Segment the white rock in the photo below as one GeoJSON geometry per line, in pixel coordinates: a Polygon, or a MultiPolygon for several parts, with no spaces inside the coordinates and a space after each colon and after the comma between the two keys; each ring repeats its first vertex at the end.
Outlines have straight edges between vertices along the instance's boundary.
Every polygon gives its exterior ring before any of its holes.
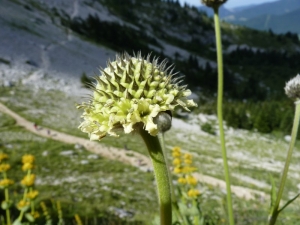
{"type": "Polygon", "coordinates": [[[89,164],[89,161],[87,160],[82,160],[81,159],[80,164],[84,165],[89,164]]]}
{"type": "Polygon", "coordinates": [[[284,135],[284,140],[288,142],[292,141],[291,140],[291,136],[290,135],[286,135],[285,137],[284,135]]]}
{"type": "Polygon", "coordinates": [[[89,154],[87,158],[90,159],[98,159],[99,157],[99,156],[95,154],[91,154],[90,156],[89,154]]]}
{"type": "Polygon", "coordinates": [[[60,155],[67,156],[73,155],[74,153],[74,151],[72,150],[68,150],[60,152],[60,155]]]}

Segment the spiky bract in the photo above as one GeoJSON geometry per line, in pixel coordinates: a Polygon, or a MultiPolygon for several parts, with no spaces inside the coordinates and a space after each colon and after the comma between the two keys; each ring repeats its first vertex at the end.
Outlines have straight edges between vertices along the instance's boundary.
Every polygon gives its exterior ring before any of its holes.
{"type": "Polygon", "coordinates": [[[178,105],[187,110],[189,106],[197,106],[193,101],[186,98],[192,93],[183,86],[179,86],[180,78],[174,78],[172,66],[166,68],[167,61],[165,60],[158,64],[158,58],[154,58],[151,62],[149,54],[146,59],[142,58],[140,53],[136,56],[132,57],[126,53],[116,56],[116,60],[108,63],[106,68],[101,70],[101,75],[95,78],[97,82],[93,87],[94,93],[89,102],[79,105],[78,108],[83,108],[84,112],[82,116],[84,120],[79,127],[82,131],[88,133],[91,140],[100,139],[108,134],[114,136],[119,136],[114,132],[121,127],[125,133],[129,133],[134,130],[143,129],[147,130],[151,135],[155,136],[158,132],[157,124],[152,121],[157,116],[159,112],[172,111],[178,105]]]}

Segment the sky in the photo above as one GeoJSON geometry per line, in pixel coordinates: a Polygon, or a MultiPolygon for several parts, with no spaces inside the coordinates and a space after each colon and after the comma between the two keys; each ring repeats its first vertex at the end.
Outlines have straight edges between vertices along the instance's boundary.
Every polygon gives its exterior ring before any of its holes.
{"type": "MultiPolygon", "coordinates": [[[[259,4],[269,2],[273,2],[277,0],[229,0],[225,3],[225,7],[228,8],[232,8],[242,6],[254,4],[259,4]]],[[[200,6],[201,4],[201,0],[179,0],[179,1],[182,5],[185,1],[186,2],[190,5],[196,6],[200,6]]]]}

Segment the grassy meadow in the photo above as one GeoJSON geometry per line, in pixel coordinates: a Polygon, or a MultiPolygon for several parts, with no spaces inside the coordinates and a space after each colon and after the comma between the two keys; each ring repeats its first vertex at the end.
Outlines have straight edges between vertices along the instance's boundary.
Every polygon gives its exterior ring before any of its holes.
{"type": "MultiPolygon", "coordinates": [[[[62,202],[66,215],[70,217],[76,213],[85,218],[111,214],[114,218],[123,217],[124,221],[139,221],[145,224],[151,224],[158,207],[153,174],[149,172],[144,172],[135,167],[123,164],[117,161],[112,161],[90,153],[80,146],[70,145],[35,135],[16,125],[12,118],[0,112],[0,136],[1,150],[10,156],[9,162],[13,167],[7,174],[18,183],[24,174],[21,170],[21,157],[25,154],[33,154],[36,158],[36,167],[34,171],[37,175],[36,186],[40,193],[39,200],[46,199],[54,199],[62,202]]],[[[225,127],[229,162],[232,184],[264,192],[266,197],[257,196],[254,200],[244,200],[234,196],[234,208],[237,224],[266,224],[269,204],[270,180],[271,175],[277,184],[283,167],[288,143],[280,135],[264,134],[253,131],[242,130],[225,127]]],[[[76,103],[80,103],[83,99],[55,90],[32,89],[28,86],[21,85],[10,88],[1,88],[1,102],[14,111],[25,118],[41,126],[50,128],[80,137],[88,137],[77,129],[80,122],[81,111],[76,110],[76,103]]],[[[192,153],[193,161],[201,174],[223,179],[223,169],[218,136],[203,132],[200,127],[204,124],[203,117],[207,118],[205,122],[210,124],[213,130],[217,130],[215,116],[192,114],[189,119],[181,120],[175,118],[173,127],[165,136],[166,147],[169,153],[174,146],[180,146],[182,151],[192,153]]],[[[220,218],[220,224],[226,224],[225,209],[225,190],[205,183],[200,183],[198,187],[201,193],[201,208],[206,215],[217,214],[220,218]]],[[[119,138],[108,137],[103,139],[104,145],[131,149],[147,156],[147,151],[140,137],[136,135],[123,135],[119,138]]],[[[299,143],[297,143],[284,195],[285,201],[299,193],[299,143]]],[[[296,224],[299,219],[299,199],[281,214],[278,224],[296,224]]],[[[17,184],[14,190],[17,199],[21,194],[17,184]]],[[[169,160],[173,157],[168,154],[169,160]]]]}

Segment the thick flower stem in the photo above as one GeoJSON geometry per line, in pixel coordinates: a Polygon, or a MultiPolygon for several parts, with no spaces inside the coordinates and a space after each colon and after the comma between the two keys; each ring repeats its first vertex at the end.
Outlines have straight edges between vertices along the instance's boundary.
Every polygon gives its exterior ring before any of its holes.
{"type": "Polygon", "coordinates": [[[222,151],[222,155],[224,167],[224,171],[226,184],[227,198],[227,207],[229,220],[229,224],[232,225],[234,224],[233,209],[232,204],[231,189],[229,171],[227,159],[227,154],[226,152],[225,141],[223,123],[222,107],[223,99],[223,65],[222,50],[221,35],[220,24],[219,20],[218,7],[214,7],[214,18],[215,26],[216,42],[217,52],[218,74],[218,92],[217,109],[219,128],[220,134],[220,138],[222,151]]]}
{"type": "Polygon", "coordinates": [[[166,162],[161,145],[157,136],[151,136],[146,130],[141,130],[140,133],[148,149],[149,154],[151,158],[154,170],[156,180],[160,209],[160,225],[172,225],[172,210],[171,191],[169,178],[169,174],[166,162]]]}
{"type": "Polygon", "coordinates": [[[287,177],[288,172],[290,163],[292,158],[293,150],[295,143],[297,135],[299,125],[300,109],[300,100],[299,100],[295,102],[295,107],[296,107],[291,137],[291,139],[285,163],[284,170],[283,170],[280,182],[279,188],[274,206],[272,213],[269,219],[269,225],[273,225],[275,224],[280,211],[278,210],[283,193],[285,184],[287,177]]]}

